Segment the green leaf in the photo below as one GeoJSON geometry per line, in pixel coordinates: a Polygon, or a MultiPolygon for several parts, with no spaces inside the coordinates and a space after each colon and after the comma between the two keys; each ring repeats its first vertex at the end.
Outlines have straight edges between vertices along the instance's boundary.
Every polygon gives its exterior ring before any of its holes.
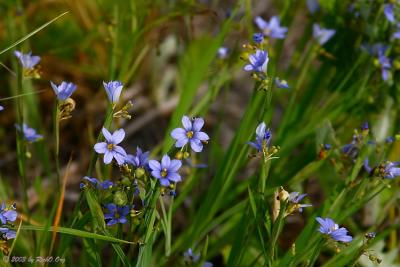
{"type": "MultiPolygon", "coordinates": [[[[112,242],[129,244],[133,244],[135,243],[116,238],[110,236],[106,236],[98,234],[80,230],[70,228],[58,227],[48,227],[47,231],[55,232],[62,234],[72,235],[77,237],[84,238],[88,238],[107,241],[112,242]]],[[[43,231],[46,231],[46,229],[46,227],[42,226],[21,226],[21,230],[43,231]]]]}
{"type": "Polygon", "coordinates": [[[90,211],[93,218],[93,225],[94,229],[104,230],[106,226],[105,227],[105,222],[103,212],[95,194],[94,191],[90,190],[85,190],[84,194],[85,194],[90,211]]]}
{"type": "Polygon", "coordinates": [[[55,18],[44,24],[30,33],[23,37],[18,40],[6,48],[1,51],[0,50],[0,55],[16,46],[21,43],[28,39],[51,24],[60,18],[68,13],[68,11],[61,14],[55,18]]]}

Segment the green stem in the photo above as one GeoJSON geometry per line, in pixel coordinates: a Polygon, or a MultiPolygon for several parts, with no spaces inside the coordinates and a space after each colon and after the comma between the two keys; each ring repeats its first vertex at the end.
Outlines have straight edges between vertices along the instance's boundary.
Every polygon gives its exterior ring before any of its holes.
{"type": "Polygon", "coordinates": [[[315,55],[314,51],[315,51],[314,45],[312,45],[307,48],[304,64],[301,64],[302,68],[302,70],[300,74],[296,84],[295,83],[294,89],[291,95],[288,106],[287,105],[286,111],[282,120],[281,121],[280,129],[277,135],[281,137],[283,132],[287,129],[286,128],[290,121],[289,118],[293,113],[294,103],[295,105],[296,99],[296,98],[307,74],[309,74],[309,69],[313,60],[315,55]]]}
{"type": "MultiPolygon", "coordinates": [[[[17,132],[17,151],[18,165],[19,173],[21,177],[21,181],[23,189],[23,207],[24,211],[27,215],[29,220],[29,213],[28,196],[27,191],[28,193],[28,183],[26,175],[26,143],[24,139],[23,126],[24,122],[23,121],[23,107],[22,98],[17,98],[16,101],[17,106],[16,110],[17,116],[17,122],[19,126],[19,130],[17,132]]],[[[22,68],[18,64],[17,71],[17,94],[23,94],[23,86],[22,82],[23,76],[23,72],[22,68]]]]}
{"type": "Polygon", "coordinates": [[[59,102],[57,99],[55,105],[54,109],[53,126],[54,131],[55,149],[55,159],[56,169],[57,179],[56,177],[57,190],[60,191],[61,182],[60,181],[61,177],[60,176],[60,172],[59,153],[59,144],[60,136],[59,131],[60,119],[59,102]]]}
{"type": "Polygon", "coordinates": [[[164,202],[162,198],[159,198],[160,202],[161,209],[163,214],[163,218],[162,218],[164,226],[165,242],[165,256],[168,257],[169,257],[171,250],[171,226],[169,216],[171,213],[171,206],[169,207],[168,216],[165,207],[164,202]]]}

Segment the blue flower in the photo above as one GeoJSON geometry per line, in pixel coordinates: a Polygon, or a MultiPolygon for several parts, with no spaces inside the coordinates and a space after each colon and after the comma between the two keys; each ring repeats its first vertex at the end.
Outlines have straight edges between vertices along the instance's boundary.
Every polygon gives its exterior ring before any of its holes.
{"type": "Polygon", "coordinates": [[[368,232],[370,233],[366,233],[365,236],[366,238],[371,239],[375,238],[376,237],[376,233],[374,232],[368,232]]]}
{"type": "Polygon", "coordinates": [[[208,168],[208,165],[203,163],[199,163],[197,164],[193,162],[192,161],[190,158],[186,158],[185,160],[188,165],[192,168],[201,169],[208,168]]]}
{"type": "Polygon", "coordinates": [[[256,138],[255,142],[248,142],[248,144],[256,149],[257,149],[258,153],[262,151],[264,146],[268,147],[269,146],[272,135],[270,130],[268,129],[266,129],[266,124],[263,122],[259,124],[256,129],[256,138]]]}
{"type": "Polygon", "coordinates": [[[264,37],[262,33],[254,33],[253,36],[253,41],[256,43],[262,43],[264,39],[264,37]]]}
{"type": "Polygon", "coordinates": [[[396,167],[400,165],[400,162],[388,162],[385,167],[385,178],[392,179],[396,177],[400,176],[400,168],[398,167],[396,167]]]}
{"type": "Polygon", "coordinates": [[[188,250],[184,252],[184,256],[185,260],[187,260],[189,262],[194,263],[198,262],[200,258],[200,254],[194,254],[192,249],[190,247],[188,250]]]}
{"type": "Polygon", "coordinates": [[[110,189],[110,188],[114,186],[114,183],[113,182],[109,180],[104,180],[106,181],[101,182],[99,185],[100,188],[104,190],[110,189]]]}
{"type": "Polygon", "coordinates": [[[256,52],[255,54],[251,54],[249,57],[250,64],[245,65],[244,68],[245,71],[266,72],[267,70],[268,60],[269,62],[268,52],[261,50],[256,50],[256,52]]]}
{"type": "Polygon", "coordinates": [[[224,59],[227,58],[229,50],[228,48],[224,47],[220,47],[217,52],[217,54],[220,59],[224,59]]]}
{"type": "Polygon", "coordinates": [[[80,183],[80,189],[85,188],[86,186],[85,182],[92,185],[93,187],[106,190],[113,186],[113,182],[109,181],[111,180],[106,180],[102,182],[100,182],[97,178],[93,178],[86,176],[83,178],[84,182],[80,183]]]}
{"type": "MultiPolygon", "coordinates": [[[[43,136],[37,133],[35,129],[31,128],[26,124],[24,123],[22,126],[22,132],[24,136],[25,139],[29,142],[34,142],[38,140],[39,139],[43,138],[43,136]]],[[[16,124],[15,126],[18,131],[21,131],[21,129],[20,125],[16,124]]]]}
{"type": "Polygon", "coordinates": [[[366,158],[363,163],[363,166],[366,172],[370,174],[371,174],[372,170],[372,169],[369,164],[369,160],[370,159],[366,158]]]}
{"type": "Polygon", "coordinates": [[[390,78],[389,77],[391,66],[391,60],[387,57],[383,54],[385,53],[380,53],[378,57],[381,68],[382,78],[385,82],[386,81],[390,78]]]}
{"type": "Polygon", "coordinates": [[[390,144],[394,142],[395,140],[395,138],[391,136],[390,136],[386,138],[385,141],[387,144],[390,144]]]}
{"type": "Polygon", "coordinates": [[[168,155],[164,155],[161,161],[161,163],[155,160],[150,160],[149,162],[149,166],[152,171],[151,172],[152,176],[159,180],[161,185],[165,187],[169,186],[171,182],[174,183],[181,181],[181,177],[178,172],[178,171],[182,164],[180,160],[175,160],[174,158],[172,161],[168,155]]]}
{"type": "Polygon", "coordinates": [[[107,94],[109,101],[114,104],[118,102],[123,88],[123,84],[119,81],[111,81],[107,83],[106,84],[103,80],[103,84],[107,94]]]}
{"type": "Polygon", "coordinates": [[[318,231],[323,234],[325,234],[329,236],[334,240],[347,243],[352,241],[352,236],[348,235],[348,231],[347,229],[343,227],[339,228],[338,224],[335,223],[332,219],[328,218],[323,218],[317,217],[316,219],[320,225],[320,227],[318,231]]]}
{"type": "Polygon", "coordinates": [[[397,23],[396,27],[396,31],[394,32],[393,37],[395,39],[400,39],[400,23],[397,23]]]}
{"type": "Polygon", "coordinates": [[[0,111],[4,110],[4,107],[0,105],[0,111]]]}
{"type": "MultiPolygon", "coordinates": [[[[196,254],[195,255],[190,247],[188,250],[184,252],[184,257],[185,261],[189,263],[190,264],[196,264],[200,259],[200,253],[196,254]]],[[[210,262],[204,262],[202,265],[202,267],[211,267],[214,265],[210,262]]]]}
{"type": "Polygon", "coordinates": [[[329,150],[333,147],[329,144],[327,143],[323,145],[323,146],[325,150],[329,150]]]}
{"type": "Polygon", "coordinates": [[[26,54],[21,53],[21,52],[16,50],[15,52],[14,50],[14,55],[19,59],[22,66],[25,69],[31,70],[32,69],[40,62],[40,57],[38,56],[32,56],[30,52],[26,54]]]}
{"type": "Polygon", "coordinates": [[[392,4],[385,4],[384,7],[384,12],[385,16],[389,22],[395,22],[394,11],[394,5],[392,4]]]}
{"type": "Polygon", "coordinates": [[[321,28],[319,24],[314,24],[313,27],[313,37],[317,40],[320,45],[323,45],[333,37],[336,32],[336,30],[332,29],[325,29],[321,28]]]}
{"type": "Polygon", "coordinates": [[[289,87],[289,86],[286,80],[280,80],[277,76],[275,79],[275,86],[276,84],[277,88],[284,89],[288,89],[289,87]]]}
{"type": "Polygon", "coordinates": [[[111,226],[116,224],[119,223],[123,224],[127,223],[127,219],[126,217],[130,212],[130,208],[128,205],[119,207],[113,203],[110,203],[106,205],[106,209],[108,210],[108,213],[104,213],[104,217],[107,222],[107,226],[111,226]]]}
{"type": "Polygon", "coordinates": [[[143,153],[141,148],[137,147],[135,155],[128,154],[126,158],[125,159],[125,163],[130,164],[137,168],[147,168],[149,159],[148,160],[149,152],[149,151],[143,153]]]}
{"type": "Polygon", "coordinates": [[[307,6],[310,12],[311,13],[313,14],[314,13],[318,10],[320,6],[319,5],[318,0],[307,0],[307,6]]]}
{"type": "Polygon", "coordinates": [[[369,123],[368,122],[364,122],[363,124],[362,122],[361,129],[361,130],[365,131],[369,130],[369,123]]]}
{"type": "Polygon", "coordinates": [[[171,137],[176,140],[175,147],[179,148],[184,147],[189,142],[191,147],[194,152],[201,152],[203,148],[203,142],[209,140],[209,136],[204,132],[201,131],[205,121],[201,118],[195,118],[192,122],[188,116],[182,116],[182,122],[183,128],[178,128],[174,129],[171,133],[171,137]]]}
{"type": "Polygon", "coordinates": [[[278,16],[274,16],[269,20],[271,21],[267,22],[259,16],[255,18],[255,22],[259,29],[262,30],[265,36],[268,36],[274,39],[284,39],[287,31],[289,30],[285,27],[281,27],[280,25],[280,21],[278,16]]]}
{"type": "Polygon", "coordinates": [[[7,224],[7,222],[13,222],[15,221],[17,217],[17,213],[16,211],[11,209],[7,209],[5,204],[3,202],[0,208],[0,220],[2,225],[7,224]]]}
{"type": "Polygon", "coordinates": [[[104,163],[107,164],[111,163],[111,162],[113,158],[117,161],[118,165],[122,165],[125,161],[125,159],[127,155],[124,149],[120,146],[117,145],[122,142],[125,136],[125,131],[122,129],[116,130],[112,135],[107,129],[103,128],[102,131],[103,134],[106,142],[101,142],[94,145],[94,148],[97,153],[101,154],[105,154],[104,157],[104,163]]]}
{"type": "Polygon", "coordinates": [[[51,81],[51,86],[53,89],[56,95],[58,100],[64,101],[69,98],[76,89],[77,87],[76,85],[70,82],[66,82],[64,81],[58,86],[51,81]]]}
{"type": "Polygon", "coordinates": [[[99,180],[97,178],[93,178],[87,176],[83,177],[83,179],[84,182],[80,183],[80,189],[84,188],[85,187],[86,187],[85,181],[90,184],[94,186],[95,188],[99,184],[99,180]]]}
{"type": "Polygon", "coordinates": [[[11,230],[5,227],[1,227],[0,230],[1,235],[2,233],[2,238],[7,240],[14,239],[16,236],[16,232],[13,230],[11,230]]]}
{"type": "Polygon", "coordinates": [[[293,192],[289,194],[289,196],[288,201],[292,204],[294,204],[299,211],[302,212],[302,209],[305,207],[309,207],[313,205],[309,204],[299,204],[299,202],[308,194],[299,194],[299,192],[293,192]]]}

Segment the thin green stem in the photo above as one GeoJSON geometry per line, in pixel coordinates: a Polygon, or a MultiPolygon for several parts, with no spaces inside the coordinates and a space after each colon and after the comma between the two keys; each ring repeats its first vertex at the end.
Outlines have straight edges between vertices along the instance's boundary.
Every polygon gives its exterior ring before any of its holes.
{"type": "Polygon", "coordinates": [[[170,254],[171,248],[171,231],[169,216],[171,208],[171,206],[168,212],[168,216],[167,214],[163,199],[161,198],[159,198],[160,202],[160,204],[163,216],[162,221],[164,227],[165,241],[165,255],[167,258],[170,254]]]}
{"type": "MultiPolygon", "coordinates": [[[[29,220],[29,213],[28,196],[27,191],[28,193],[28,183],[26,175],[26,143],[24,139],[23,124],[24,126],[23,111],[23,107],[22,98],[17,98],[16,101],[17,109],[16,107],[17,119],[17,123],[19,127],[19,130],[17,130],[17,151],[18,165],[19,173],[21,177],[21,181],[23,189],[23,208],[29,220]]],[[[17,70],[17,94],[23,94],[23,70],[19,64],[17,70]]]]}
{"type": "Polygon", "coordinates": [[[56,177],[57,190],[60,191],[61,182],[60,181],[61,177],[60,176],[60,171],[59,152],[59,145],[60,135],[59,131],[60,119],[59,102],[57,99],[56,101],[53,114],[54,114],[53,121],[54,136],[55,146],[55,159],[56,169],[57,179],[56,177]]]}

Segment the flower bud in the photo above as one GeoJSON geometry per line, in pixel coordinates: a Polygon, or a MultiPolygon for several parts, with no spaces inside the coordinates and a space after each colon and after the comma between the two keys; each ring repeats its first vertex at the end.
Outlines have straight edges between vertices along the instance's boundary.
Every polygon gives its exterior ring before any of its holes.
{"type": "Polygon", "coordinates": [[[114,203],[117,205],[121,206],[126,205],[127,201],[128,201],[126,193],[123,191],[117,191],[114,195],[114,203]]]}
{"type": "Polygon", "coordinates": [[[289,193],[281,187],[279,192],[278,197],[280,201],[286,201],[289,197],[289,193]]]}
{"type": "Polygon", "coordinates": [[[137,168],[135,171],[135,176],[139,178],[143,177],[145,175],[145,171],[144,169],[140,167],[141,168],[137,168]]]}
{"type": "Polygon", "coordinates": [[[122,181],[120,182],[125,186],[130,186],[131,183],[129,178],[127,177],[123,177],[122,181]]]}
{"type": "Polygon", "coordinates": [[[178,151],[175,156],[176,159],[181,160],[183,158],[183,154],[184,154],[182,151],[178,151]]]}

